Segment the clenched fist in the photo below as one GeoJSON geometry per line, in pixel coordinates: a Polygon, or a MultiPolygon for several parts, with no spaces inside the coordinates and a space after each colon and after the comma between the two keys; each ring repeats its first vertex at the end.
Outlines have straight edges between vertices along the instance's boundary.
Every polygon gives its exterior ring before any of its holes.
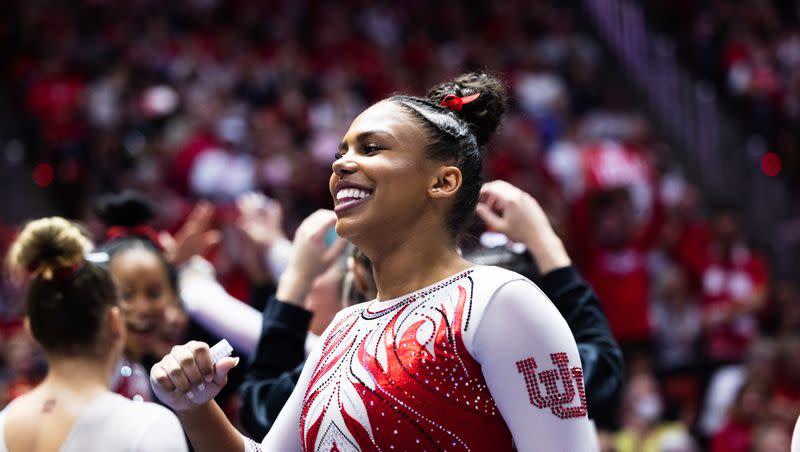
{"type": "Polygon", "coordinates": [[[220,359],[215,365],[212,361],[208,344],[197,341],[191,341],[186,344],[173,347],[172,351],[159,362],[152,367],[150,375],[151,385],[157,397],[176,412],[187,411],[199,405],[205,404],[216,396],[227,382],[227,373],[238,364],[239,358],[227,357],[220,359]]]}

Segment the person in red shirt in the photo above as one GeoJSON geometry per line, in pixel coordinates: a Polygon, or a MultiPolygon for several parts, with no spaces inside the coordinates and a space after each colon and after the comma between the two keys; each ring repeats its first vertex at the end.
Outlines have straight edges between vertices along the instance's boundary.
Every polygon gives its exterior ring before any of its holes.
{"type": "Polygon", "coordinates": [[[764,304],[766,298],[768,275],[767,267],[763,259],[747,246],[742,238],[736,211],[729,207],[722,207],[713,215],[711,223],[712,235],[705,266],[701,278],[702,290],[703,322],[706,338],[706,353],[713,363],[720,364],[740,361],[748,347],[759,333],[757,314],[764,304]]]}
{"type": "Polygon", "coordinates": [[[646,257],[652,245],[650,226],[640,227],[634,219],[632,201],[627,187],[597,191],[589,197],[589,235],[586,239],[583,267],[587,279],[596,291],[608,318],[612,332],[624,350],[634,352],[647,348],[651,335],[648,306],[650,291],[650,280],[646,257]]]}

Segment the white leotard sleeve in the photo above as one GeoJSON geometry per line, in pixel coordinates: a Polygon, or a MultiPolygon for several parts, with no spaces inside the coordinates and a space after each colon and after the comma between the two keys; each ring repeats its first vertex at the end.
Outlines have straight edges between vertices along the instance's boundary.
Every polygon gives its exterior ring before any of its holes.
{"type": "Polygon", "coordinates": [[[228,294],[215,278],[213,272],[213,266],[210,271],[204,267],[212,265],[201,258],[195,257],[181,270],[180,281],[180,295],[187,313],[191,318],[220,338],[225,338],[231,343],[238,353],[248,356],[252,356],[258,343],[262,327],[262,313],[249,305],[228,294]]]}
{"type": "Polygon", "coordinates": [[[791,452],[800,452],[800,419],[799,417],[796,423],[791,441],[791,452]]]}
{"type": "Polygon", "coordinates": [[[580,359],[575,341],[565,321],[551,302],[533,283],[524,279],[516,279],[502,285],[489,300],[483,312],[471,342],[472,354],[480,364],[489,389],[513,436],[517,448],[521,451],[537,450],[558,451],[597,451],[597,441],[593,427],[587,417],[580,359]]]}

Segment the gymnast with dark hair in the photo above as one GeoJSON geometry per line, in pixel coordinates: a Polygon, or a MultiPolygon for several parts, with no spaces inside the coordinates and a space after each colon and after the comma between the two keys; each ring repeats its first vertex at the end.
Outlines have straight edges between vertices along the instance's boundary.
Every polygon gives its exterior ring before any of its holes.
{"type": "Polygon", "coordinates": [[[158,234],[149,224],[156,216],[154,208],[149,200],[134,192],[111,194],[99,198],[95,207],[96,216],[106,225],[107,241],[99,247],[95,258],[109,270],[119,289],[121,309],[128,333],[122,358],[113,377],[112,386],[114,391],[129,398],[140,397],[147,401],[152,399],[147,377],[149,373],[142,363],[151,352],[158,332],[163,324],[167,307],[177,303],[175,275],[173,268],[163,255],[158,234]]]}
{"type": "Polygon", "coordinates": [[[261,445],[240,435],[213,400],[237,359],[225,358],[212,365],[207,344],[193,342],[176,348],[151,370],[151,381],[158,397],[174,409],[197,451],[240,450],[323,451],[338,450],[549,450],[580,451],[596,449],[597,441],[588,418],[583,373],[576,343],[563,317],[537,286],[519,274],[496,267],[474,265],[459,255],[459,239],[472,220],[482,185],[482,148],[499,124],[507,103],[503,84],[489,75],[471,72],[434,87],[426,97],[393,96],[368,108],[353,121],[341,144],[330,180],[338,235],[355,244],[372,262],[377,291],[376,299],[340,311],[310,355],[291,396],[261,445]]]}
{"type": "Polygon", "coordinates": [[[125,346],[126,330],[115,285],[108,271],[84,257],[93,245],[77,226],[62,218],[54,217],[40,219],[27,224],[13,245],[9,255],[11,265],[27,271],[29,275],[25,297],[25,326],[47,355],[48,373],[43,382],[34,389],[10,403],[0,414],[0,452],[23,452],[49,450],[65,452],[80,452],[98,449],[99,444],[104,451],[182,452],[188,449],[180,425],[174,414],[163,407],[149,402],[135,402],[110,391],[110,382],[125,346]]]}
{"type": "Polygon", "coordinates": [[[198,204],[174,239],[168,233],[156,231],[151,225],[156,216],[155,204],[139,193],[130,190],[101,196],[95,203],[95,214],[106,227],[106,240],[93,255],[93,259],[109,270],[118,288],[120,296],[120,306],[128,333],[122,358],[113,377],[112,384],[113,391],[130,398],[152,400],[148,366],[144,364],[151,356],[155,347],[165,341],[162,337],[167,331],[165,322],[167,309],[181,309],[178,297],[176,266],[186,260],[191,254],[202,251],[216,240],[215,231],[210,231],[210,223],[213,213],[213,207],[206,203],[198,204]]]}

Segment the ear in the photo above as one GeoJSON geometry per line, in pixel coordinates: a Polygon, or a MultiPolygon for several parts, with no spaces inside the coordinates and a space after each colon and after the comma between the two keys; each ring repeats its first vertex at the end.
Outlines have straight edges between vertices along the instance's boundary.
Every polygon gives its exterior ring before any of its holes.
{"type": "Polygon", "coordinates": [[[111,337],[115,339],[119,337],[124,337],[126,331],[125,326],[124,320],[120,308],[117,306],[112,306],[108,311],[106,318],[108,331],[111,337]]]}
{"type": "Polygon", "coordinates": [[[25,330],[29,337],[33,337],[30,321],[30,317],[29,316],[25,316],[23,320],[23,325],[25,330]]]}
{"type": "Polygon", "coordinates": [[[459,168],[452,166],[442,166],[438,171],[428,191],[430,196],[434,199],[447,199],[455,196],[462,183],[462,174],[459,168]]]}
{"type": "Polygon", "coordinates": [[[23,320],[23,328],[25,329],[27,336],[33,340],[36,344],[41,345],[38,341],[34,336],[32,332],[30,321],[30,317],[29,316],[25,316],[23,320]]]}

